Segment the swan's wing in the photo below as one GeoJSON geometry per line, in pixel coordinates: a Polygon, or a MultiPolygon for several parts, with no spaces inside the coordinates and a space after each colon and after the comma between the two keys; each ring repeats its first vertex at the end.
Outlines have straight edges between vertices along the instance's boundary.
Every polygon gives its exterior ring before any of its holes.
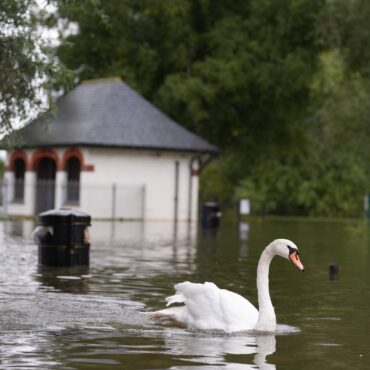
{"type": "Polygon", "coordinates": [[[221,297],[220,301],[222,305],[222,310],[224,314],[224,319],[229,331],[251,330],[255,328],[258,318],[258,311],[253,304],[243,297],[233,292],[223,289],[220,292],[221,297]]]}
{"type": "Polygon", "coordinates": [[[177,294],[177,292],[175,295],[168,297],[165,298],[165,299],[167,302],[166,306],[168,306],[174,303],[183,303],[185,302],[185,298],[181,293],[177,294]]]}
{"type": "Polygon", "coordinates": [[[209,283],[199,284],[186,282],[175,285],[176,294],[167,298],[167,306],[176,303],[184,303],[184,306],[178,307],[171,307],[158,312],[163,315],[168,315],[180,323],[190,328],[203,329],[219,329],[227,331],[235,331],[253,329],[256,323],[258,316],[258,312],[254,306],[242,296],[224,289],[220,289],[213,283],[209,283]]]}

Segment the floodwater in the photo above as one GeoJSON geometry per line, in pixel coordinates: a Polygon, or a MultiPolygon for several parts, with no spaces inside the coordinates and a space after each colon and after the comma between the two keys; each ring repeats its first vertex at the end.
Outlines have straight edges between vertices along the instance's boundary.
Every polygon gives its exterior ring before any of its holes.
{"type": "Polygon", "coordinates": [[[200,232],[181,223],[175,231],[170,223],[124,223],[94,222],[91,229],[92,243],[90,269],[55,269],[38,267],[37,249],[30,236],[33,226],[32,222],[0,222],[0,369],[234,369],[238,370],[251,369],[370,369],[370,363],[370,226],[360,223],[325,221],[256,219],[241,223],[224,220],[218,232],[200,232]],[[246,333],[225,334],[218,332],[205,332],[159,326],[148,321],[143,313],[164,307],[164,298],[173,293],[173,284],[186,280],[196,282],[213,281],[219,286],[242,294],[256,304],[255,272],[259,256],[264,246],[274,238],[290,238],[299,246],[305,269],[304,274],[287,261],[277,257],[273,261],[270,273],[270,291],[280,326],[277,335],[253,335],[246,333]],[[338,265],[339,273],[330,277],[328,267],[333,264],[338,265]]]}

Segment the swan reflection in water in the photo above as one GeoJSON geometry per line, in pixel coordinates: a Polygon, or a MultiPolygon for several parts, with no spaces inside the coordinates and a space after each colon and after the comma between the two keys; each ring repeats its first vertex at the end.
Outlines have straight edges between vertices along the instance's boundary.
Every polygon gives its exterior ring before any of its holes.
{"type": "MultiPolygon", "coordinates": [[[[179,358],[184,356],[183,361],[194,362],[194,369],[197,368],[196,364],[202,364],[202,369],[213,369],[220,366],[224,369],[247,370],[251,369],[270,370],[276,369],[276,365],[267,362],[267,357],[276,351],[276,339],[274,334],[253,336],[251,335],[201,335],[197,333],[187,333],[184,339],[184,332],[175,334],[173,330],[166,333],[165,338],[167,354],[172,354],[179,358]]],[[[187,364],[184,368],[189,369],[193,368],[187,364]]]]}
{"type": "Polygon", "coordinates": [[[276,340],[275,335],[264,335],[256,337],[257,349],[254,359],[254,363],[258,366],[259,369],[264,370],[273,370],[277,367],[273,364],[269,364],[265,361],[267,356],[273,354],[276,350],[276,340]]]}

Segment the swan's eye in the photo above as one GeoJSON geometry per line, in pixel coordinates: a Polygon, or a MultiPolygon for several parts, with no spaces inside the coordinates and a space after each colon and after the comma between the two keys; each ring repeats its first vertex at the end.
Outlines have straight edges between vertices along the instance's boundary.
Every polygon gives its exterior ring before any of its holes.
{"type": "Polygon", "coordinates": [[[299,251],[295,248],[291,247],[292,246],[287,245],[287,247],[289,250],[289,255],[295,252],[298,256],[299,255],[299,251]]]}

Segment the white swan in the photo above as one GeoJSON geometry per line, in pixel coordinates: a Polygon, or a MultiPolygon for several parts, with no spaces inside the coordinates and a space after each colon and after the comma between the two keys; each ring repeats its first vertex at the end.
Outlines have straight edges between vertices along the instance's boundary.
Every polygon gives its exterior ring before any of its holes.
{"type": "Polygon", "coordinates": [[[277,239],[268,245],[261,254],[257,269],[257,281],[259,312],[248,300],[233,292],[224,289],[220,289],[213,283],[207,282],[203,284],[184,282],[175,285],[176,294],[166,298],[167,306],[176,303],[183,303],[184,305],[165,309],[155,312],[151,315],[151,319],[164,323],[172,322],[190,329],[199,329],[203,330],[212,329],[222,330],[229,333],[238,331],[253,330],[268,332],[274,332],[276,328],[276,318],[269,292],[269,282],[268,277],[270,264],[273,257],[278,255],[291,261],[303,272],[304,268],[300,261],[298,248],[292,241],[285,239],[277,239]]]}

